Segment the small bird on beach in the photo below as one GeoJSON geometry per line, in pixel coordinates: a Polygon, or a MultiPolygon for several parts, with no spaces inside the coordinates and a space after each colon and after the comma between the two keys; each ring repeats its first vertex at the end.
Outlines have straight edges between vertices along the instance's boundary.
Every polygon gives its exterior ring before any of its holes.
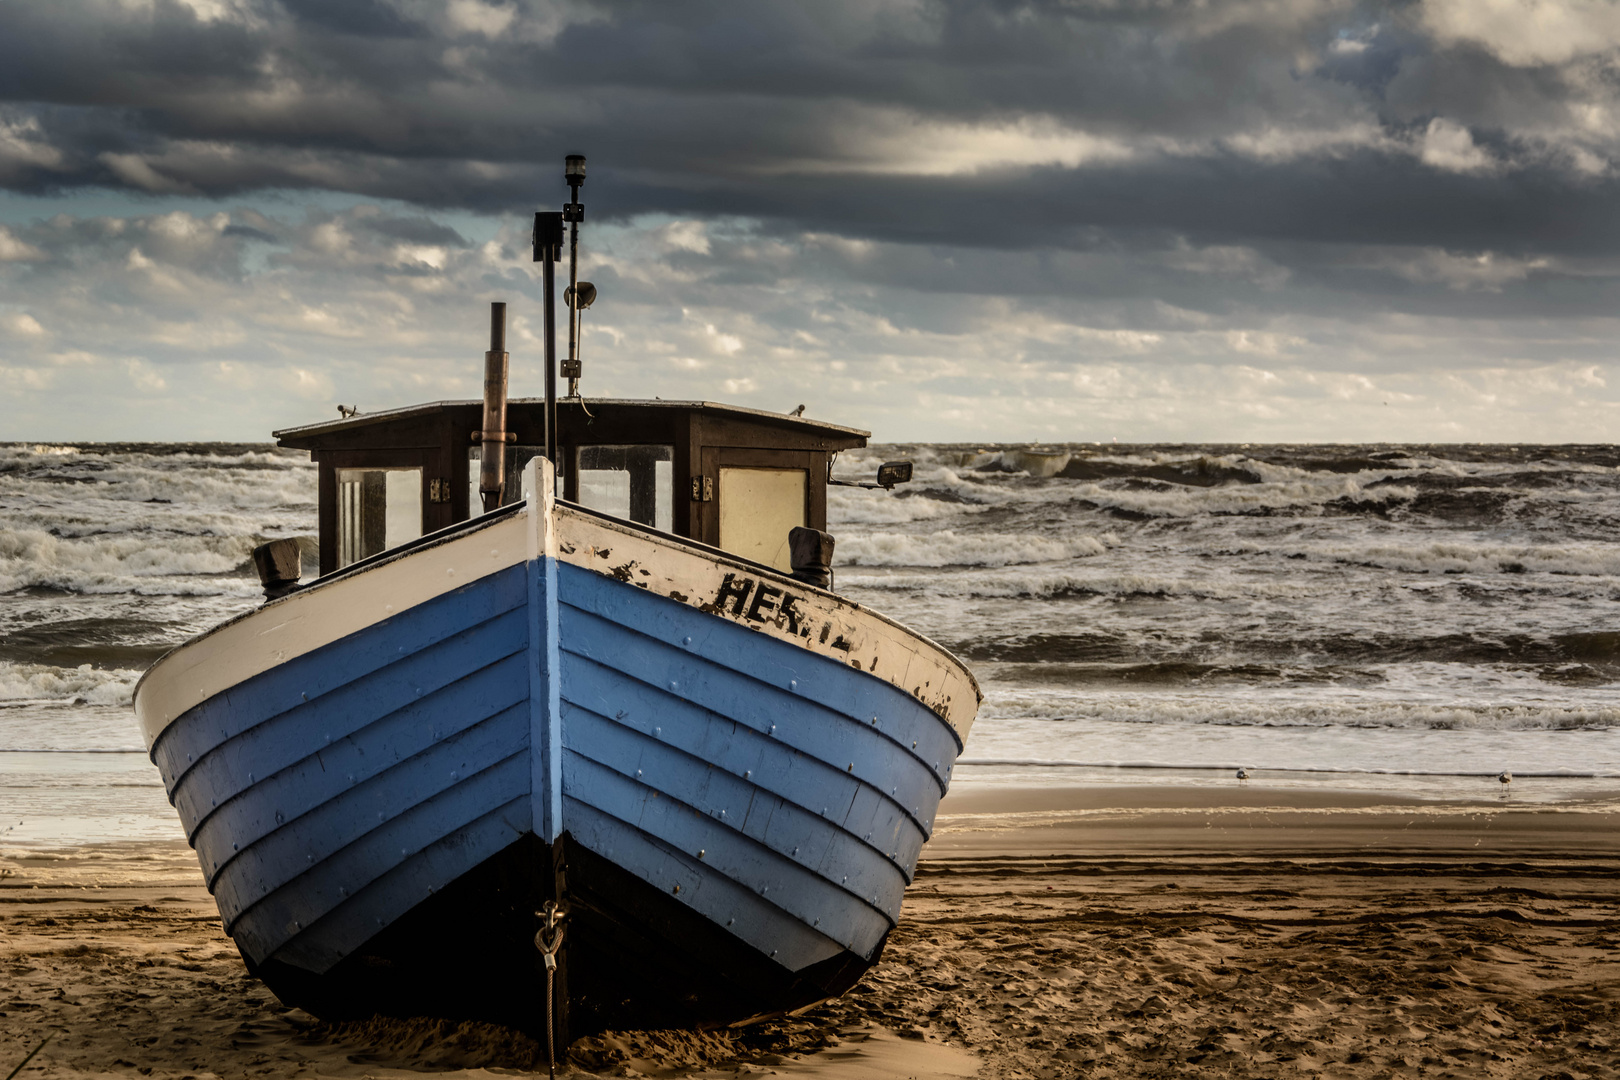
{"type": "Polygon", "coordinates": [[[1236,778],[1241,782],[1245,782],[1249,779],[1250,775],[1249,771],[1245,768],[1240,767],[1236,773],[1236,778]]]}
{"type": "Polygon", "coordinates": [[[1500,784],[1503,785],[1502,789],[1505,795],[1508,791],[1513,779],[1512,772],[1505,770],[1498,774],[1497,778],[1500,784]]]}

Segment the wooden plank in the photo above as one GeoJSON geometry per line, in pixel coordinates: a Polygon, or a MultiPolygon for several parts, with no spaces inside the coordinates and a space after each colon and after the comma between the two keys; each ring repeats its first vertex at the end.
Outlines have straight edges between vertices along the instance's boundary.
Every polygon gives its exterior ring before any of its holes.
{"type": "Polygon", "coordinates": [[[528,819],[527,796],[520,796],[433,842],[364,888],[357,896],[322,917],[314,926],[289,941],[274,958],[321,974],[409,911],[426,896],[443,889],[476,866],[517,841],[523,828],[516,823],[528,819]]]}
{"type": "MultiPolygon", "coordinates": [[[[884,739],[933,774],[939,795],[944,794],[949,767],[958,753],[954,735],[944,722],[920,703],[891,686],[782,641],[776,641],[652,593],[637,592],[565,564],[559,569],[567,599],[562,615],[562,636],[567,648],[580,651],[589,640],[596,643],[590,655],[633,676],[662,685],[681,676],[689,655],[703,657],[720,668],[741,673],[761,684],[757,692],[776,691],[773,704],[779,712],[815,705],[841,718],[861,718],[861,739],[884,739]],[[665,644],[664,650],[650,650],[643,662],[659,666],[631,672],[613,659],[614,643],[622,634],[612,626],[635,631],[643,640],[665,644]],[[607,624],[590,631],[586,620],[575,628],[576,612],[607,624]]],[[[866,756],[887,761],[886,753],[875,744],[866,756]]],[[[724,712],[729,703],[715,701],[712,705],[724,712]]]]}
{"type": "MultiPolygon", "coordinates": [[[[894,838],[911,831],[901,850],[919,849],[941,794],[934,777],[913,758],[864,726],[764,686],[741,684],[707,671],[700,675],[692,667],[693,661],[667,663],[641,643],[612,651],[601,650],[601,628],[575,629],[585,624],[571,617],[563,672],[564,698],[726,768],[737,775],[758,771],[758,783],[818,814],[834,805],[851,806],[863,785],[887,795],[886,825],[879,834],[894,838]],[[626,674],[626,668],[639,668],[640,676],[626,674]]],[[[877,843],[885,855],[897,849],[893,842],[877,843]]]]}
{"type": "MultiPolygon", "coordinates": [[[[375,902],[396,917],[483,859],[469,851],[436,879],[413,866],[396,875],[390,875],[417,855],[499,809],[514,814],[513,803],[529,798],[527,753],[520,753],[427,799],[421,800],[324,861],[318,862],[239,915],[229,931],[247,956],[257,961],[274,954],[344,902],[375,883],[389,879],[375,902]]],[[[300,960],[330,964],[341,958],[340,948],[330,948],[300,960]]],[[[352,950],[389,921],[379,913],[384,922],[363,929],[366,935],[345,945],[352,950]]],[[[525,829],[520,820],[507,830],[515,840],[525,829]]]]}
{"type": "MultiPolygon", "coordinates": [[[[427,601],[462,588],[525,561],[522,514],[492,520],[489,525],[380,563],[363,572],[317,583],[224,624],[169,653],[150,669],[137,686],[134,704],[149,749],[173,719],[206,700],[299,657],[375,625],[427,601]]],[[[521,572],[514,583],[520,603],[525,602],[521,572]]]]}
{"type": "Polygon", "coordinates": [[[565,797],[624,823],[682,853],[703,868],[698,888],[683,887],[683,893],[699,894],[711,879],[734,883],[790,915],[804,927],[824,935],[866,957],[893,925],[886,914],[868,901],[833,887],[821,877],[772,855],[724,824],[644,785],[567,751],[564,764],[565,797]]]}
{"type": "Polygon", "coordinates": [[[831,593],[717,552],[689,547],[671,538],[560,504],[556,512],[559,558],[564,562],[652,592],[875,676],[917,699],[952,727],[959,751],[981,699],[977,685],[965,666],[947,651],[902,626],[831,593]]]}
{"type": "Polygon", "coordinates": [[[571,839],[686,905],[789,971],[798,971],[841,953],[845,947],[733,881],[713,874],[698,861],[584,802],[568,799],[565,805],[571,839]]]}
{"type": "Polygon", "coordinates": [[[399,708],[501,658],[522,651],[527,641],[524,610],[490,611],[478,602],[482,593],[497,610],[503,598],[494,590],[456,595],[422,613],[378,625],[328,649],[309,654],[243,684],[190,711],[167,732],[152,755],[173,797],[181,790],[187,773],[201,765],[214,749],[283,714],[303,710],[336,710],[343,714],[332,734],[350,731],[366,719],[399,708]],[[320,704],[327,696],[337,696],[336,703],[320,704]]]}
{"type": "Polygon", "coordinates": [[[356,775],[339,794],[262,837],[222,863],[209,883],[228,927],[253,904],[317,867],[346,865],[353,860],[341,850],[412,811],[416,805],[464,784],[474,788],[491,781],[482,775],[497,764],[527,750],[524,709],[513,709],[490,717],[449,738],[440,740],[416,755],[362,779],[356,775]]]}
{"type": "Polygon", "coordinates": [[[823,867],[837,867],[836,873],[819,873],[825,882],[880,909],[891,919],[896,915],[908,877],[887,855],[843,829],[836,814],[820,815],[766,790],[762,786],[608,718],[576,707],[566,715],[567,750],[665,795],[741,833],[776,858],[814,872],[823,867]]]}
{"type": "MultiPolygon", "coordinates": [[[[452,739],[474,725],[519,707],[527,716],[527,688],[522,658],[510,657],[405,708],[394,711],[326,744],[326,716],[305,717],[299,726],[282,726],[275,737],[298,746],[280,754],[284,758],[305,755],[294,763],[274,771],[275,761],[249,755],[238,756],[239,764],[258,767],[256,783],[247,781],[245,769],[237,778],[241,790],[198,823],[189,836],[206,876],[211,877],[233,854],[385,770],[430,749],[438,741],[452,739]]],[[[524,730],[513,732],[514,746],[527,744],[526,720],[524,730]]]]}

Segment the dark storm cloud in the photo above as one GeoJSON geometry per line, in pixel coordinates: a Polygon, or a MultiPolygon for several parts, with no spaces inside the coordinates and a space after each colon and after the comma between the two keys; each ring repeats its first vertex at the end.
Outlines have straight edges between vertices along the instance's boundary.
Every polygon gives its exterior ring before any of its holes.
{"type": "Polygon", "coordinates": [[[1196,4],[930,2],[788,4],[430,4],[399,0],[333,5],[297,0],[106,1],[74,6],[13,0],[0,6],[0,182],[19,192],[99,186],[226,197],[268,187],[340,190],[439,207],[511,212],[557,198],[556,158],[569,149],[591,153],[593,213],[747,214],[788,227],[904,241],[1035,248],[1087,246],[1100,234],[1174,233],[1202,242],[1397,243],[1474,250],[1604,253],[1620,243],[1619,189],[1608,160],[1620,154],[1620,132],[1594,127],[1589,114],[1614,94],[1588,54],[1514,64],[1421,6],[1296,2],[1196,4]]]}

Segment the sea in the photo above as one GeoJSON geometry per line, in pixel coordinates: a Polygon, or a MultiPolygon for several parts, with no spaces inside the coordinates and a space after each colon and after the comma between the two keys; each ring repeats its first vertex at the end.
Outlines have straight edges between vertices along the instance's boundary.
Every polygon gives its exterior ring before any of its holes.
{"type": "MultiPolygon", "coordinates": [[[[1605,446],[1412,445],[1077,445],[884,445],[842,455],[835,475],[868,480],[884,460],[912,460],[914,480],[891,491],[836,485],[828,498],[837,590],[924,633],[968,662],[985,695],[955,783],[1335,790],[1395,799],[1572,803],[1620,793],[1620,448],[1605,446]]],[[[249,551],[270,538],[314,536],[317,474],[307,455],[262,444],[0,444],[0,846],[179,838],[180,830],[134,722],[130,695],[143,670],[174,645],[262,602],[249,551]]]]}

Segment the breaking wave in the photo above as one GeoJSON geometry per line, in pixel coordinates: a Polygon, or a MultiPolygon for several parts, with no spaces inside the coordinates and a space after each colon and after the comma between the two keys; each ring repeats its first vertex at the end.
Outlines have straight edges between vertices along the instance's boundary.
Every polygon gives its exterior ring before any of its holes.
{"type": "Polygon", "coordinates": [[[959,535],[951,529],[924,535],[885,533],[851,537],[840,541],[835,550],[839,565],[917,567],[972,566],[997,567],[1021,564],[1054,562],[1103,554],[1118,538],[1109,534],[1100,537],[1089,535],[1063,539],[1016,534],[983,533],[959,535]]]}

